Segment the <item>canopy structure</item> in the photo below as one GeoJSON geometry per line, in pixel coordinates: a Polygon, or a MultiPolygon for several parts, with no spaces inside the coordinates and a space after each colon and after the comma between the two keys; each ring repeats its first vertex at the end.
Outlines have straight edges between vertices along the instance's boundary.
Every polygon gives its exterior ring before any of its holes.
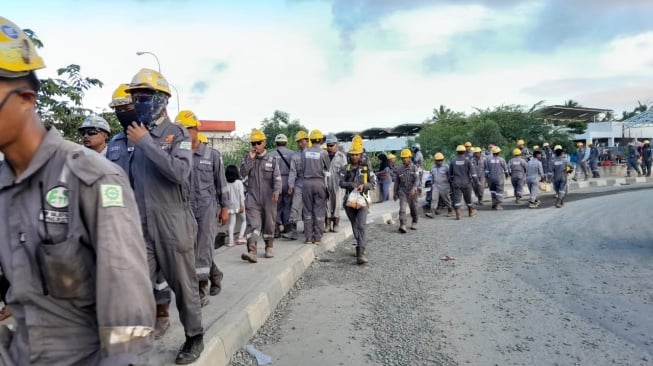
{"type": "Polygon", "coordinates": [[[624,128],[639,127],[649,126],[653,126],[653,107],[643,112],[634,116],[623,121],[624,128]]]}
{"type": "Polygon", "coordinates": [[[362,130],[360,134],[363,139],[370,139],[368,140],[387,138],[385,137],[393,136],[391,128],[368,128],[370,129],[362,130]]]}
{"type": "Polygon", "coordinates": [[[338,132],[334,134],[339,141],[346,142],[351,141],[354,135],[359,134],[363,139],[368,140],[384,139],[390,137],[413,136],[417,135],[422,128],[422,124],[412,124],[401,124],[394,127],[385,128],[377,127],[369,128],[359,132],[351,131],[346,131],[338,132]]]}
{"type": "Polygon", "coordinates": [[[333,134],[336,136],[336,137],[338,141],[345,142],[350,142],[352,139],[354,135],[358,134],[358,132],[347,131],[344,131],[333,134]]]}
{"type": "Polygon", "coordinates": [[[394,135],[401,136],[412,136],[418,134],[422,128],[422,124],[402,124],[393,128],[391,131],[394,135]]]}
{"type": "Polygon", "coordinates": [[[609,109],[588,108],[582,107],[569,107],[557,105],[540,108],[537,112],[540,116],[545,119],[564,121],[575,121],[596,122],[598,116],[613,111],[609,109]]]}

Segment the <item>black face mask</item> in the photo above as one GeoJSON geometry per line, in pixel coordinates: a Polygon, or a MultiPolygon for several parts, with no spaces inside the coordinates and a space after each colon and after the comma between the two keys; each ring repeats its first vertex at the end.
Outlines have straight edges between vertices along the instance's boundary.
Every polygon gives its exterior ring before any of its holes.
{"type": "Polygon", "coordinates": [[[120,123],[122,127],[126,130],[129,125],[133,122],[138,122],[138,115],[135,110],[136,109],[129,109],[131,110],[123,111],[119,111],[121,112],[116,111],[116,116],[120,123]]]}

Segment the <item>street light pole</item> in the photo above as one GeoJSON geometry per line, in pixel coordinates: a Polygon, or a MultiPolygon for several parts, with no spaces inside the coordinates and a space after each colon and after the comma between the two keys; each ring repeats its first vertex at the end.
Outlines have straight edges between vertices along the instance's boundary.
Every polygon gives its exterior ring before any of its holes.
{"type": "MultiPolygon", "coordinates": [[[[157,56],[153,52],[147,51],[138,51],[135,53],[139,56],[147,54],[153,56],[155,59],[157,63],[158,68],[158,72],[161,73],[161,67],[160,62],[157,56]]],[[[174,85],[173,85],[169,83],[167,84],[175,90],[177,105],[178,114],[180,110],[180,104],[179,93],[177,89],[174,85]]]]}

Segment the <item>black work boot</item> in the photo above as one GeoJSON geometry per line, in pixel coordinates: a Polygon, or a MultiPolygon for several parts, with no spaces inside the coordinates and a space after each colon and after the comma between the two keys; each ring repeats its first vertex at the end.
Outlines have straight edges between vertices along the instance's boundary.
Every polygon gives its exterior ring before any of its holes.
{"type": "Polygon", "coordinates": [[[179,352],[175,361],[176,364],[181,365],[189,364],[193,363],[197,361],[204,349],[203,339],[203,335],[200,334],[195,336],[190,337],[186,336],[186,340],[184,344],[179,352]]]}
{"type": "Polygon", "coordinates": [[[368,263],[368,261],[366,257],[366,253],[365,248],[363,248],[359,246],[356,247],[357,264],[360,265],[368,263]]]}
{"type": "Polygon", "coordinates": [[[248,261],[252,263],[257,263],[258,260],[257,255],[257,243],[253,242],[251,242],[247,244],[247,248],[248,252],[241,255],[241,259],[248,261]]]}
{"type": "Polygon", "coordinates": [[[170,325],[169,316],[169,304],[156,304],[156,317],[155,326],[153,334],[155,339],[159,339],[165,334],[168,329],[170,325]]]}
{"type": "Polygon", "coordinates": [[[221,291],[221,282],[223,278],[224,274],[217,267],[213,262],[210,269],[210,273],[209,277],[210,281],[210,290],[209,292],[210,296],[214,296],[218,295],[221,291]]]}
{"type": "Polygon", "coordinates": [[[280,229],[280,225],[276,223],[274,233],[274,238],[279,238],[281,235],[280,229]]]}
{"type": "Polygon", "coordinates": [[[339,230],[339,226],[340,218],[338,217],[332,219],[333,225],[331,229],[331,232],[338,232],[339,230]]]}

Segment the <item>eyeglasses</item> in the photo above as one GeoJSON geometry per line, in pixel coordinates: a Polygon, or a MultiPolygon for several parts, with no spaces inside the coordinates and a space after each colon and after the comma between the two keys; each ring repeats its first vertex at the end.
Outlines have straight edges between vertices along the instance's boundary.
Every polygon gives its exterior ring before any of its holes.
{"type": "Polygon", "coordinates": [[[11,90],[7,93],[2,101],[1,103],[0,101],[0,111],[8,101],[10,97],[14,94],[17,94],[25,92],[28,88],[24,86],[22,87],[18,87],[11,90]]]}
{"type": "Polygon", "coordinates": [[[326,144],[327,147],[333,147],[337,144],[333,143],[329,143],[331,144],[326,144]]]}
{"type": "Polygon", "coordinates": [[[251,146],[254,146],[261,145],[263,141],[258,141],[254,142],[251,142],[251,146]]]}
{"type": "Polygon", "coordinates": [[[94,136],[98,134],[100,132],[96,129],[83,129],[85,130],[81,130],[80,133],[81,136],[89,135],[90,136],[94,136]]]}
{"type": "Polygon", "coordinates": [[[147,103],[152,101],[154,96],[151,94],[135,94],[131,96],[132,102],[133,103],[147,103]]]}

